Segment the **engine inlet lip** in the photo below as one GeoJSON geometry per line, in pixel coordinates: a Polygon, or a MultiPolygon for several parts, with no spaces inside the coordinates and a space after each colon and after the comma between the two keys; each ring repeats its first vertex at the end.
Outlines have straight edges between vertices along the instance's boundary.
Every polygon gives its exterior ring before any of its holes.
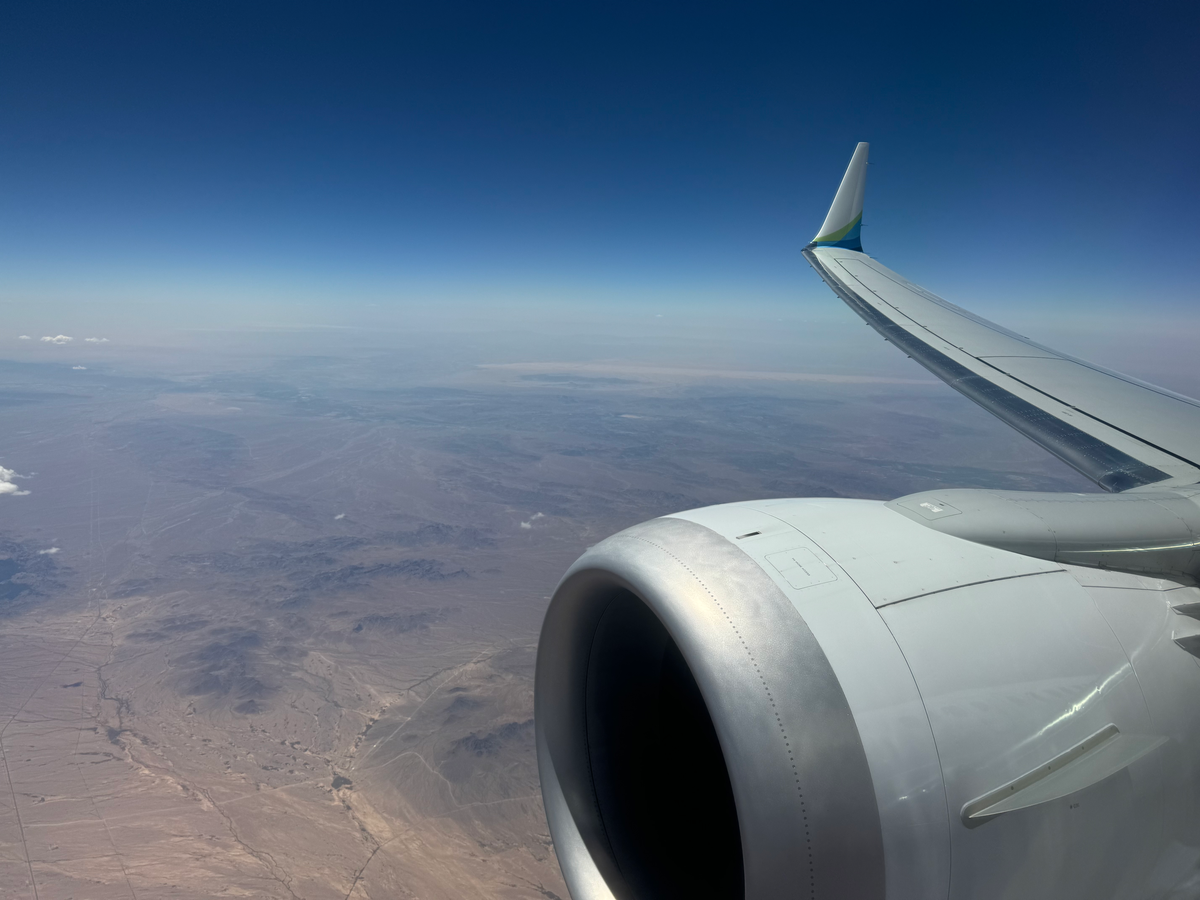
{"type": "Polygon", "coordinates": [[[586,669],[592,638],[614,591],[629,591],[653,611],[681,652],[697,684],[719,740],[732,787],[741,836],[747,898],[825,896],[883,897],[884,875],[880,821],[865,753],[845,696],[819,644],[793,606],[757,564],[723,536],[686,520],[665,518],[638,525],[593,547],[567,573],[555,594],[543,624],[535,684],[535,714],[540,772],[547,815],[564,875],[576,900],[606,900],[630,895],[607,844],[588,765],[585,712],[586,669]]]}

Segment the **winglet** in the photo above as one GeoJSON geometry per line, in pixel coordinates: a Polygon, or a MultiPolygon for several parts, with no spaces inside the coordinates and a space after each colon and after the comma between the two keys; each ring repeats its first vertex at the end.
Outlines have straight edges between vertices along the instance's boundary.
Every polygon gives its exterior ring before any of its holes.
{"type": "Polygon", "coordinates": [[[860,235],[869,144],[865,142],[859,142],[854,152],[823,225],[809,247],[835,247],[862,251],[860,235]]]}

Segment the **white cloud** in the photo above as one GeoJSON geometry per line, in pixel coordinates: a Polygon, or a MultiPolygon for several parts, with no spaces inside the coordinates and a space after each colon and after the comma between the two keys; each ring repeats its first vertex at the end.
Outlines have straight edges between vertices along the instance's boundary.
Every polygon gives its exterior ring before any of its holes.
{"type": "Polygon", "coordinates": [[[520,522],[520,528],[524,530],[528,530],[532,528],[532,523],[537,520],[545,517],[544,513],[538,512],[531,516],[529,521],[520,522]]]}
{"type": "Polygon", "coordinates": [[[74,370],[86,370],[87,367],[81,365],[72,366],[74,370]]]}
{"type": "Polygon", "coordinates": [[[102,343],[109,342],[108,338],[87,337],[89,338],[84,338],[85,342],[96,343],[102,343]]]}
{"type": "Polygon", "coordinates": [[[40,555],[53,555],[59,553],[61,548],[57,547],[53,547],[41,550],[36,552],[40,555]]]}
{"type": "Polygon", "coordinates": [[[19,335],[17,340],[31,340],[31,337],[27,335],[19,335]]]}
{"type": "Polygon", "coordinates": [[[339,520],[344,519],[346,514],[344,513],[340,513],[334,516],[334,520],[339,520]]]}
{"type": "Polygon", "coordinates": [[[7,494],[14,496],[24,496],[30,493],[28,490],[21,490],[14,480],[23,476],[17,475],[13,470],[0,466],[0,495],[7,494]]]}
{"type": "Polygon", "coordinates": [[[520,523],[520,528],[524,530],[528,530],[532,528],[531,522],[524,521],[520,523]]]}
{"type": "Polygon", "coordinates": [[[71,342],[74,338],[60,334],[56,336],[45,336],[41,337],[41,341],[59,345],[71,342]]]}

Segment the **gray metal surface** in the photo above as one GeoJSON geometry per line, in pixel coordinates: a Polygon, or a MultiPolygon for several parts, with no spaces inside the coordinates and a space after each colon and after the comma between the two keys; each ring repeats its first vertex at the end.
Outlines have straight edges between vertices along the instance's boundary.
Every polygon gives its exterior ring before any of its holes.
{"type": "MultiPolygon", "coordinates": [[[[1111,723],[1127,734],[1156,735],[1132,664],[1087,593],[1065,572],[969,586],[886,607],[880,611],[909,663],[923,699],[936,740],[949,806],[956,813],[975,799],[1030,772],[1111,723]]],[[[1153,752],[1115,775],[1077,794],[997,817],[980,827],[968,828],[958,820],[951,829],[952,869],[949,898],[1012,897],[1076,900],[1141,897],[1155,856],[1167,849],[1159,830],[1163,809],[1161,760],[1153,752]]]]}
{"type": "Polygon", "coordinates": [[[1121,900],[1200,896],[1200,704],[1200,662],[1179,645],[1200,639],[1200,620],[1172,612],[1200,602],[1200,590],[1179,580],[1044,562],[934,531],[879,502],[836,500],[771,500],[694,510],[636,527],[595,547],[573,568],[554,598],[539,650],[537,693],[539,760],[551,831],[575,900],[629,898],[605,849],[581,728],[580,675],[608,590],[623,584],[645,599],[685,653],[717,729],[736,798],[748,896],[854,896],[1121,900]],[[991,795],[985,821],[968,828],[958,811],[991,795]],[[971,582],[980,560],[962,548],[987,550],[992,580],[971,582]],[[895,568],[901,591],[869,573],[895,568]],[[1087,741],[1112,726],[1118,739],[1092,747],[1087,741]],[[786,751],[795,747],[803,805],[786,751]],[[905,560],[923,560],[927,574],[905,573],[905,560]],[[1006,806],[996,791],[1017,786],[1006,806]],[[1029,778],[1049,763],[1050,778],[1029,778]]]}
{"type": "Polygon", "coordinates": [[[1200,601],[1191,601],[1174,605],[1172,608],[1176,614],[1188,616],[1195,619],[1200,619],[1200,601]]]}
{"type": "Polygon", "coordinates": [[[747,898],[806,897],[884,897],[884,864],[879,818],[870,772],[854,718],[827,658],[801,616],[765,572],[732,542],[693,522],[662,518],[630,529],[595,546],[572,567],[556,592],[543,627],[537,662],[535,716],[543,791],[557,852],[575,900],[632,896],[606,836],[592,779],[584,710],[589,654],[598,624],[615,591],[627,588],[651,608],[684,655],[715,727],[733,789],[741,838],[747,898]]]}
{"type": "Polygon", "coordinates": [[[965,805],[962,811],[963,824],[973,827],[999,815],[1058,800],[1084,790],[1115,774],[1166,743],[1167,737],[1148,735],[1122,735],[1114,724],[1110,724],[1022,776],[965,805]]]}
{"type": "MultiPolygon", "coordinates": [[[[759,564],[803,617],[830,662],[849,705],[866,752],[883,832],[886,897],[934,898],[947,896],[950,876],[950,819],[937,752],[922,700],[906,660],[876,608],[876,603],[926,589],[937,590],[956,583],[975,561],[961,567],[920,565],[933,546],[965,544],[915,527],[877,502],[809,499],[740,503],[676,513],[674,517],[697,522],[725,536],[759,564]],[[770,562],[780,553],[802,546],[834,574],[837,580],[797,587],[770,562]],[[897,532],[925,541],[924,545],[901,544],[913,553],[924,574],[884,559],[881,564],[899,570],[895,581],[862,579],[862,573],[877,563],[867,553],[897,540],[897,532]],[[840,556],[851,535],[859,555],[840,565],[829,551],[840,556]]],[[[1012,555],[988,550],[995,557],[1012,555]]]]}
{"type": "MultiPolygon", "coordinates": [[[[752,504],[813,542],[828,560],[832,560],[877,608],[928,594],[982,582],[1021,577],[1061,571],[1061,567],[1053,561],[1028,557],[945,534],[913,521],[877,501],[814,498],[809,500],[767,501],[752,504]]],[[[741,542],[745,550],[764,544],[759,538],[741,542]]],[[[675,514],[691,517],[692,513],[675,514]]]]}
{"type": "Polygon", "coordinates": [[[1117,495],[969,490],[930,491],[891,500],[886,506],[925,528],[976,543],[1055,562],[1172,576],[1194,577],[1200,573],[1200,506],[1195,501],[1194,488],[1175,492],[1141,491],[1117,495]]]}
{"type": "Polygon", "coordinates": [[[867,145],[860,145],[823,229],[804,255],[834,291],[875,329],[947,383],[1118,496],[938,490],[893,501],[769,500],[687,511],[630,529],[594,547],[569,571],[550,605],[539,646],[535,702],[539,764],[548,818],[573,900],[715,896],[744,897],[876,897],[960,900],[1179,900],[1200,897],[1200,493],[1200,427],[1200,403],[1051,350],[935,297],[858,251],[867,145]],[[664,819],[652,806],[659,773],[708,773],[696,781],[674,780],[715,798],[706,809],[677,799],[692,813],[664,819]],[[669,750],[670,766],[649,772],[617,766],[643,738],[669,750]],[[645,867],[665,859],[658,845],[684,849],[668,860],[692,887],[646,878],[645,867]],[[660,721],[678,707],[688,740],[663,743],[660,721]],[[626,809],[652,810],[657,831],[629,830],[626,809]],[[696,829],[704,817],[730,840],[705,845],[696,829]],[[622,731],[637,707],[653,711],[622,731]],[[655,652],[638,656],[637,635],[655,652]]]}
{"type": "Polygon", "coordinates": [[[1149,732],[1170,738],[1154,755],[1162,773],[1163,817],[1142,823],[1143,829],[1159,835],[1152,857],[1145,864],[1150,873],[1133,896],[1181,898],[1200,897],[1200,741],[1200,662],[1175,644],[1173,638],[1200,633],[1200,621],[1172,613],[1173,607],[1200,601],[1200,589],[1146,576],[1067,566],[1068,572],[1087,592],[1121,644],[1134,670],[1150,716],[1149,732]]]}
{"type": "Polygon", "coordinates": [[[946,302],[856,250],[820,248],[804,250],[805,257],[836,294],[886,338],[947,383],[1108,490],[1123,491],[1151,484],[1171,486],[1200,482],[1200,402],[1053,351],[946,302]]]}

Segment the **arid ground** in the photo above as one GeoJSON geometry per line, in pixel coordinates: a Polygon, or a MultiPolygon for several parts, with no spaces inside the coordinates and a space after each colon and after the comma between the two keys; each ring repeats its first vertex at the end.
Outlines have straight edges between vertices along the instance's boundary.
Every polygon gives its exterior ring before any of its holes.
{"type": "Polygon", "coordinates": [[[0,495],[0,897],[63,898],[565,898],[541,805],[533,750],[532,679],[540,618],[561,572],[587,546],[639,520],[693,506],[763,496],[892,496],[941,485],[1087,490],[1085,482],[901,358],[885,369],[825,368],[802,358],[789,368],[753,355],[715,360],[685,341],[628,354],[557,355],[552,341],[531,352],[483,336],[468,345],[435,336],[375,347],[290,348],[285,341],[242,339],[232,349],[137,355],[113,343],[84,349],[46,347],[0,364],[0,461],[20,491],[0,495]]]}

